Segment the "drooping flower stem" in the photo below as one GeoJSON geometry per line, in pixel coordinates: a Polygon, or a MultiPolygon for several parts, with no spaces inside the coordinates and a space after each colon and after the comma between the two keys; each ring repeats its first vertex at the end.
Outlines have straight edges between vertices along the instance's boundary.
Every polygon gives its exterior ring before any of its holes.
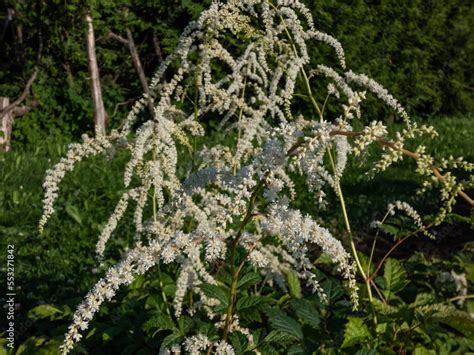
{"type": "MultiPolygon", "coordinates": [[[[355,260],[360,273],[363,278],[366,285],[367,290],[370,303],[373,304],[373,297],[369,279],[366,274],[359,259],[354,241],[351,227],[348,215],[344,197],[340,184],[339,178],[337,178],[336,173],[336,167],[334,159],[331,152],[329,148],[328,148],[327,152],[330,160],[331,166],[335,174],[335,182],[337,194],[338,195],[344,219],[346,229],[348,233],[349,237],[349,241],[352,253],[355,260]]],[[[377,319],[374,312],[374,322],[377,323],[377,319]]]]}

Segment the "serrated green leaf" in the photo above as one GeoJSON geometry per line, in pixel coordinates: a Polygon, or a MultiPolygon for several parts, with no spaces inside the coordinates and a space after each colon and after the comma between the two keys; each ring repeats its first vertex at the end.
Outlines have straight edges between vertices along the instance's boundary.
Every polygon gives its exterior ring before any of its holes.
{"type": "Polygon", "coordinates": [[[161,313],[155,313],[144,325],[144,330],[149,332],[154,331],[154,334],[161,331],[170,330],[175,330],[176,326],[172,320],[169,316],[161,313]]]}
{"type": "Polygon", "coordinates": [[[185,335],[191,330],[193,323],[193,322],[191,318],[187,316],[181,316],[178,321],[178,324],[180,332],[184,335],[185,335]]]}
{"type": "Polygon", "coordinates": [[[259,310],[263,309],[265,305],[269,304],[269,300],[265,297],[261,296],[250,296],[248,297],[242,297],[238,299],[236,306],[237,311],[241,312],[251,310],[249,309],[259,310]]]}
{"type": "Polygon", "coordinates": [[[283,331],[277,330],[272,330],[263,340],[263,342],[270,343],[282,343],[293,342],[299,339],[293,335],[283,331]]]}
{"type": "Polygon", "coordinates": [[[434,318],[440,322],[444,324],[448,325],[463,334],[469,339],[474,339],[474,322],[472,318],[468,313],[458,310],[453,307],[447,307],[446,311],[443,311],[435,313],[434,318]]]}
{"type": "Polygon", "coordinates": [[[294,272],[288,272],[286,275],[288,286],[289,292],[292,297],[297,298],[301,298],[302,296],[300,281],[296,273],[294,272]]]}
{"type": "Polygon", "coordinates": [[[319,313],[317,311],[310,303],[304,300],[294,300],[290,303],[296,314],[303,322],[309,325],[316,330],[319,329],[320,321],[319,313]]]}
{"type": "Polygon", "coordinates": [[[253,272],[252,272],[244,274],[238,281],[237,286],[238,290],[244,290],[253,285],[260,283],[262,279],[261,275],[253,272]]]}
{"type": "Polygon", "coordinates": [[[410,307],[417,307],[425,305],[434,303],[434,302],[436,298],[434,294],[428,293],[418,293],[416,296],[415,300],[411,305],[410,303],[410,307]]]}
{"type": "Polygon", "coordinates": [[[300,355],[305,353],[304,348],[303,346],[299,345],[294,345],[290,347],[286,353],[288,355],[300,355]]]}
{"type": "Polygon", "coordinates": [[[390,258],[386,260],[384,268],[384,294],[387,299],[391,299],[391,296],[401,291],[408,283],[406,273],[400,261],[390,258]]]}
{"type": "Polygon", "coordinates": [[[323,289],[326,293],[328,300],[329,304],[334,302],[338,299],[344,294],[344,290],[343,289],[337,281],[333,279],[327,279],[321,283],[321,285],[323,289]]]}
{"type": "Polygon", "coordinates": [[[345,326],[344,339],[342,346],[342,348],[346,348],[363,342],[371,337],[371,335],[367,327],[362,318],[354,317],[348,317],[348,321],[345,326]]]}
{"type": "Polygon", "coordinates": [[[166,337],[163,341],[161,345],[161,349],[164,349],[169,348],[174,345],[180,343],[184,338],[184,337],[181,333],[177,332],[174,332],[166,337]]]}
{"type": "Polygon", "coordinates": [[[229,298],[227,291],[216,285],[209,284],[205,283],[200,285],[201,290],[202,290],[207,297],[216,299],[220,301],[223,306],[227,307],[229,298]]]}
{"type": "Polygon", "coordinates": [[[379,228],[386,233],[395,237],[399,235],[400,231],[400,229],[392,225],[388,224],[381,224],[380,223],[379,228]]]}
{"type": "Polygon", "coordinates": [[[304,336],[300,325],[298,322],[281,311],[274,310],[276,311],[269,312],[269,322],[272,327],[276,330],[287,333],[297,339],[302,340],[304,336]]]}
{"type": "Polygon", "coordinates": [[[245,338],[242,334],[235,332],[230,335],[231,344],[236,354],[243,354],[244,352],[243,348],[244,349],[246,342],[245,343],[245,338]]]}

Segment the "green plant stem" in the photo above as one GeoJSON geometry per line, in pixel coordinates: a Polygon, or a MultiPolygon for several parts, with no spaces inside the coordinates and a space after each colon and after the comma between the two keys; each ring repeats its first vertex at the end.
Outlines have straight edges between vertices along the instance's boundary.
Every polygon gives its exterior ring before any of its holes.
{"type": "MultiPolygon", "coordinates": [[[[348,232],[350,245],[353,256],[360,273],[363,278],[366,285],[367,290],[370,303],[373,304],[373,297],[369,278],[367,276],[363,268],[357,253],[357,250],[354,241],[351,227],[343,194],[340,184],[339,179],[336,175],[336,168],[334,159],[331,152],[329,148],[327,150],[330,160],[331,165],[334,172],[334,177],[336,188],[337,194],[339,198],[342,211],[347,232],[348,232]]],[[[377,319],[374,312],[374,322],[377,323],[377,319]]]]}
{"type": "Polygon", "coordinates": [[[239,275],[244,265],[244,261],[242,261],[237,269],[235,267],[235,260],[237,249],[238,243],[241,237],[246,226],[252,219],[252,214],[256,199],[261,189],[265,185],[263,178],[255,187],[250,199],[245,217],[241,224],[237,233],[231,244],[231,273],[232,279],[229,298],[229,303],[227,308],[223,334],[223,340],[227,342],[227,339],[231,323],[233,313],[234,305],[236,299],[237,293],[237,284],[239,275]]]}
{"type": "MultiPolygon", "coordinates": [[[[375,249],[375,247],[379,234],[380,229],[377,229],[377,231],[373,242],[369,259],[367,267],[367,274],[370,278],[371,277],[370,272],[370,267],[372,262],[375,249]]],[[[388,217],[390,213],[391,212],[387,212],[384,216],[380,223],[383,224],[388,217]]]]}
{"type": "Polygon", "coordinates": [[[374,273],[369,277],[374,278],[382,266],[385,261],[391,254],[393,252],[403,243],[408,239],[418,233],[431,227],[432,225],[430,224],[408,235],[397,241],[383,257],[381,261],[378,264],[374,273]]]}
{"type": "MultiPolygon", "coordinates": [[[[241,129],[240,124],[243,113],[243,104],[240,108],[238,119],[238,136],[237,140],[236,153],[237,153],[237,148],[239,144],[241,136],[241,129]]],[[[245,91],[246,87],[247,77],[245,77],[244,80],[244,86],[242,90],[241,99],[243,101],[245,97],[245,91]]],[[[236,174],[237,166],[237,161],[236,156],[237,154],[235,154],[233,164],[233,172],[234,176],[236,174]]]]}
{"type": "Polygon", "coordinates": [[[458,295],[460,296],[456,296],[451,298],[444,302],[446,303],[455,301],[459,300],[470,299],[474,299],[474,295],[458,295]]]}

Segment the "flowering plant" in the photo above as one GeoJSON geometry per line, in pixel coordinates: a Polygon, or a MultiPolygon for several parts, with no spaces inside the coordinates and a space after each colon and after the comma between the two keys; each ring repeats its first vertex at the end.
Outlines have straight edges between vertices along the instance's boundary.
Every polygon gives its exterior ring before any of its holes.
{"type": "MultiPolygon", "coordinates": [[[[45,182],[44,212],[39,226],[42,231],[53,212],[61,178],[84,158],[119,148],[130,150],[130,158],[123,173],[125,190],[100,235],[97,244],[97,255],[100,260],[117,225],[132,204],[136,242],[117,265],[111,267],[87,295],[76,311],[61,349],[67,354],[79,340],[103,302],[112,299],[121,285],[126,285],[155,265],[175,263],[179,268],[173,304],[175,319],[201,312],[216,323],[214,337],[199,333],[175,341],[161,351],[198,353],[202,351],[230,354],[236,351],[229,342],[231,332],[245,335],[251,351],[260,352],[251,330],[240,325],[237,310],[239,288],[245,280],[244,270],[251,266],[262,275],[264,284],[277,287],[284,292],[288,290],[288,275],[293,275],[304,281],[307,289],[318,294],[323,303],[328,293],[320,283],[312,261],[311,245],[315,244],[331,259],[345,282],[354,309],[358,308],[359,300],[356,273],[362,276],[370,303],[376,302],[372,293],[376,286],[357,253],[340,182],[350,155],[363,157],[370,145],[381,146],[381,157],[370,173],[383,171],[406,156],[416,160],[416,170],[423,179],[422,191],[435,186],[440,187],[443,206],[430,226],[441,223],[459,195],[472,205],[473,201],[464,191],[474,181],[457,179],[451,171],[457,167],[471,172],[473,164],[453,158],[435,162],[422,146],[413,151],[406,149],[408,141],[420,135],[437,136],[434,129],[411,121],[403,107],[380,85],[365,75],[347,70],[342,46],[335,38],[316,29],[312,16],[299,0],[231,0],[225,3],[216,2],[183,32],[176,50],[165,60],[156,73],[150,86],[152,97],[145,96],[136,103],[121,128],[71,146],[66,156],[47,174],[45,182]],[[350,251],[319,221],[294,206],[296,177],[304,178],[309,190],[313,192],[315,211],[326,207],[328,190],[334,191],[339,200],[349,238],[346,242],[350,251]],[[362,103],[369,93],[381,100],[401,118],[405,127],[391,138],[383,121],[371,121],[358,131],[353,128],[362,123],[362,103]],[[311,40],[333,48],[338,60],[330,64],[312,63],[306,46],[311,40]],[[226,142],[210,146],[197,144],[197,137],[211,136],[216,129],[227,131],[226,142]],[[150,99],[155,107],[153,117],[147,117],[145,109],[150,99]],[[223,267],[230,277],[225,283],[216,276],[223,267]],[[308,103],[310,110],[299,110],[294,104],[303,100],[308,103]],[[323,90],[315,92],[315,80],[325,85],[323,90]],[[181,169],[179,163],[182,159],[189,162],[186,170],[181,169]],[[187,294],[194,294],[193,302],[183,302],[187,294]]],[[[410,217],[418,228],[429,234],[420,215],[408,204],[398,201],[389,206],[389,214],[401,209],[410,217]]]]}

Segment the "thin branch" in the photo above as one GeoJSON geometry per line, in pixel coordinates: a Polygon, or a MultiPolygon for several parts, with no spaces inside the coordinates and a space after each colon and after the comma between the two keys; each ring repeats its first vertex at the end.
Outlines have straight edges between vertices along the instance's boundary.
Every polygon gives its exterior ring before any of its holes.
{"type": "Polygon", "coordinates": [[[127,39],[123,37],[112,32],[110,32],[103,36],[98,38],[97,41],[98,42],[104,40],[113,39],[118,41],[126,45],[128,45],[128,43],[127,39]]]}
{"type": "Polygon", "coordinates": [[[12,111],[19,105],[24,101],[29,94],[31,89],[31,87],[37,76],[39,70],[38,66],[35,66],[33,72],[26,85],[21,95],[13,102],[0,112],[0,121],[2,121],[4,117],[12,111]]]}
{"type": "Polygon", "coordinates": [[[117,114],[119,106],[124,106],[136,101],[136,98],[135,98],[122,102],[120,102],[115,105],[113,113],[111,117],[113,117],[117,114]]]}

